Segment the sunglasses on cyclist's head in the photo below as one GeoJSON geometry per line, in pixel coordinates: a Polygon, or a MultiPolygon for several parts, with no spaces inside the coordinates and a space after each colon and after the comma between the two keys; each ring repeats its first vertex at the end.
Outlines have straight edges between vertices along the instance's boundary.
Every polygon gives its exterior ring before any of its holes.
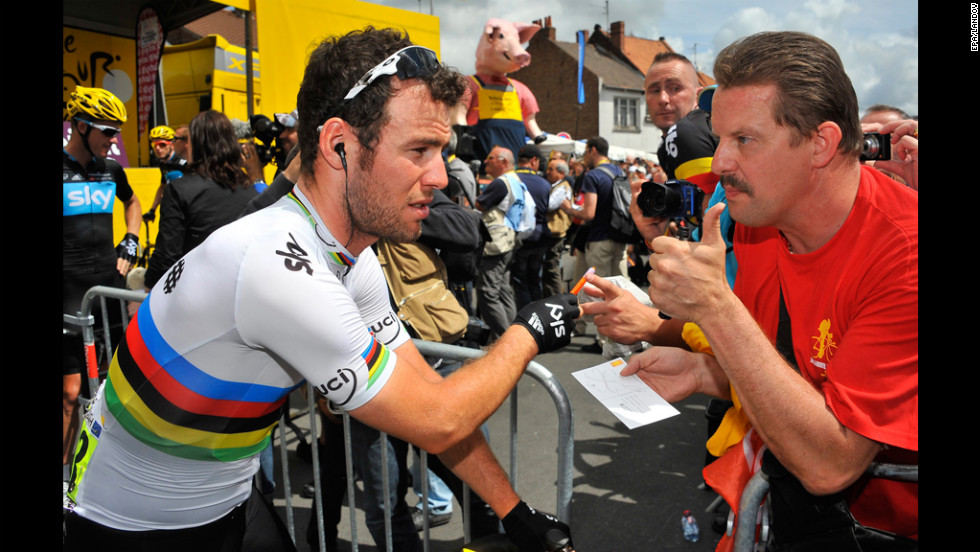
{"type": "Polygon", "coordinates": [[[113,138],[121,133],[121,129],[114,127],[106,125],[98,124],[82,119],[77,119],[78,121],[83,122],[87,124],[91,127],[101,131],[107,138],[113,138]]]}
{"type": "MultiPolygon", "coordinates": [[[[342,109],[362,91],[382,76],[395,75],[401,80],[431,76],[442,67],[435,52],[430,49],[421,46],[413,45],[399,50],[365,73],[347,93],[335,113],[339,113],[342,109]]],[[[323,125],[317,128],[318,132],[322,129],[323,125]]]]}

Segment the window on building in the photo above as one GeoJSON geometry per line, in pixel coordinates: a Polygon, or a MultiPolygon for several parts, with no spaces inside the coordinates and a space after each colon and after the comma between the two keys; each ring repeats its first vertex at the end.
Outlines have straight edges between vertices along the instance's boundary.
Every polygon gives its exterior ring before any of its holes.
{"type": "Polygon", "coordinates": [[[615,97],[614,102],[615,118],[614,125],[616,130],[639,131],[638,116],[638,99],[626,97],[615,97]]]}

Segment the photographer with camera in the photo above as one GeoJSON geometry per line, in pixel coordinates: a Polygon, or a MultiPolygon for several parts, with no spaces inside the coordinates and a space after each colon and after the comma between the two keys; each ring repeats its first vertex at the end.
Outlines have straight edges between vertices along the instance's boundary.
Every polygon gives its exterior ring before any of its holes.
{"type": "Polygon", "coordinates": [[[277,167],[276,177],[285,169],[285,160],[290,151],[297,145],[298,141],[296,127],[298,119],[298,113],[296,109],[289,113],[274,113],[274,120],[260,114],[253,115],[249,121],[252,131],[252,135],[262,143],[255,143],[255,149],[258,155],[258,159],[263,166],[272,163],[277,167]]]}
{"type": "Polygon", "coordinates": [[[861,120],[863,131],[871,138],[866,145],[866,149],[886,151],[879,146],[890,142],[889,155],[876,160],[869,160],[868,164],[882,171],[915,190],[918,190],[917,178],[918,136],[918,122],[899,109],[887,106],[877,105],[870,108],[861,120]]]}
{"type": "MultiPolygon", "coordinates": [[[[704,198],[711,195],[718,178],[711,170],[711,161],[717,141],[710,128],[710,102],[699,108],[698,75],[691,61],[681,54],[666,52],[657,55],[647,71],[644,86],[647,108],[654,123],[663,132],[663,140],[657,152],[660,166],[666,175],[666,182],[661,184],[652,178],[647,181],[635,180],[631,182],[633,195],[630,210],[638,230],[647,242],[667,231],[672,219],[685,219],[689,222],[683,226],[686,237],[690,238],[691,227],[699,225],[704,198]]],[[[644,306],[629,292],[597,277],[593,286],[586,286],[585,292],[604,301],[587,302],[582,305],[583,314],[591,314],[598,332],[621,344],[642,341],[654,344],[688,347],[681,335],[684,321],[660,318],[657,310],[644,306]]]]}

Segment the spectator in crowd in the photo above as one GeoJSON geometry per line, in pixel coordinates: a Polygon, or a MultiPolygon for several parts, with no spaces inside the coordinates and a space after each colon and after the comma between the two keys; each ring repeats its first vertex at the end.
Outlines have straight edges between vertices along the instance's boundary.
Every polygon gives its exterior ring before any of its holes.
{"type": "Polygon", "coordinates": [[[620,235],[608,225],[612,206],[612,177],[596,168],[606,166],[615,176],[623,176],[622,170],[608,159],[608,142],[603,138],[598,136],[589,139],[586,144],[586,152],[582,161],[590,169],[583,179],[584,204],[579,216],[591,223],[586,248],[585,267],[596,267],[596,275],[603,276],[626,275],[626,259],[625,250],[630,237],[620,235]]]}
{"type": "MultiPolygon", "coordinates": [[[[127,121],[127,113],[124,105],[115,95],[104,89],[78,86],[70,95],[67,105],[67,115],[71,123],[71,136],[63,151],[63,268],[62,291],[64,313],[77,316],[85,293],[93,286],[108,286],[125,288],[125,277],[136,261],[141,212],[140,202],[130,186],[125,172],[119,163],[107,157],[112,147],[118,143],[122,125],[127,121]],[[127,233],[117,246],[113,246],[113,210],[116,197],[122,202],[127,233]]],[[[72,458],[75,439],[78,432],[78,401],[86,359],[78,326],[66,324],[63,343],[63,464],[67,469],[72,458]]],[[[114,332],[119,330],[119,311],[111,308],[107,314],[114,332]]],[[[103,327],[101,309],[95,304],[92,314],[96,317],[94,328],[99,329],[103,327]]],[[[112,351],[101,351],[106,358],[112,351]]]]}
{"type": "Polygon", "coordinates": [[[862,125],[871,124],[883,125],[898,120],[907,120],[912,118],[907,113],[900,108],[884,104],[876,104],[866,109],[865,115],[861,119],[862,125]]]}
{"type": "MultiPolygon", "coordinates": [[[[717,142],[710,125],[710,112],[698,108],[698,81],[697,72],[690,60],[681,54],[667,52],[656,55],[647,72],[644,84],[647,108],[654,123],[663,133],[663,140],[658,150],[659,165],[653,176],[653,181],[664,182],[669,179],[684,179],[700,186],[705,193],[706,203],[716,191],[723,197],[724,191],[717,183],[718,177],[711,170],[711,161],[717,142]]],[[[662,319],[655,310],[644,306],[630,294],[609,288],[609,293],[597,293],[606,300],[583,304],[583,312],[592,315],[599,333],[607,332],[619,343],[633,343],[639,341],[662,345],[687,346],[681,336],[685,321],[676,317],[662,319]]],[[[637,226],[651,226],[651,219],[644,217],[636,205],[636,198],[641,189],[642,181],[635,181],[633,185],[634,199],[631,209],[637,226]]]]}
{"type": "MultiPolygon", "coordinates": [[[[596,136],[587,140],[583,162],[590,169],[584,176],[581,190],[584,195],[584,202],[581,210],[577,211],[579,217],[589,222],[584,255],[576,264],[577,274],[583,274],[588,267],[595,267],[595,274],[602,277],[617,276],[628,276],[626,248],[633,237],[620,234],[610,226],[613,195],[613,178],[598,168],[605,167],[614,175],[623,176],[621,169],[608,159],[608,143],[604,138],[596,136]]],[[[582,349],[588,352],[601,353],[605,337],[597,331],[596,341],[582,349]]]]}
{"type": "Polygon", "coordinates": [[[161,219],[154,252],[150,259],[145,278],[146,290],[152,288],[165,272],[182,257],[205,240],[214,230],[236,219],[245,207],[257,194],[242,168],[244,160],[229,119],[223,114],[212,109],[198,114],[190,123],[191,145],[194,157],[185,176],[172,182],[165,188],[161,209],[161,219]]]}
{"type": "Polygon", "coordinates": [[[285,170],[288,164],[285,160],[288,155],[298,144],[297,123],[298,125],[298,110],[294,109],[291,113],[274,113],[275,120],[285,128],[277,138],[278,154],[275,159],[276,163],[276,169],[275,176],[277,176],[285,170]]]}
{"type": "Polygon", "coordinates": [[[718,142],[711,132],[710,113],[698,108],[697,101],[698,78],[696,69],[688,58],[674,52],[664,52],[657,55],[648,70],[644,82],[646,103],[653,122],[663,132],[663,139],[657,153],[660,166],[664,169],[668,179],[686,180],[700,187],[708,199],[714,191],[719,178],[711,172],[711,159],[718,142]]]}
{"type": "Polygon", "coordinates": [[[567,291],[561,272],[561,259],[565,249],[566,236],[571,226],[571,215],[561,208],[562,204],[570,202],[573,198],[573,191],[567,180],[570,169],[567,162],[558,155],[549,160],[546,171],[546,177],[551,186],[548,202],[547,224],[552,237],[550,243],[545,252],[544,263],[542,269],[542,283],[544,296],[549,296],[567,291]]]}
{"type": "Polygon", "coordinates": [[[892,159],[887,161],[876,161],[873,167],[895,176],[898,181],[904,183],[914,190],[918,190],[917,176],[918,134],[918,121],[910,119],[895,120],[885,124],[879,128],[878,132],[889,135],[892,147],[892,159]]]}
{"type": "Polygon", "coordinates": [[[515,252],[511,270],[511,278],[514,288],[516,309],[520,309],[529,302],[538,300],[543,297],[541,274],[545,253],[552,240],[547,224],[548,204],[551,187],[549,183],[539,172],[540,162],[542,155],[540,149],[532,144],[526,144],[519,150],[515,172],[528,189],[535,202],[535,227],[531,235],[524,239],[515,252]]]}
{"type": "MultiPolygon", "coordinates": [[[[917,464],[918,432],[918,195],[860,162],[861,134],[856,95],[837,53],[827,42],[801,32],[759,33],[734,42],[718,54],[713,71],[719,85],[713,101],[712,122],[720,141],[711,166],[721,179],[735,226],[734,241],[740,268],[733,291],[725,275],[725,244],[719,227],[720,204],[708,210],[700,243],[682,242],[662,235],[662,225],[639,228],[651,245],[650,297],[664,312],[696,323],[712,346],[714,356],[658,346],[632,357],[622,374],[636,374],[671,402],[699,392],[728,399],[734,388],[754,431],[705,470],[705,480],[736,508],[735,497],[753,470],[743,460],[764,446],[809,495],[840,495],[859,523],[917,539],[918,529],[917,484],[870,478],[865,472],[871,460],[917,464]]],[[[775,523],[776,539],[786,544],[809,537],[805,534],[783,534],[775,523]]],[[[803,530],[817,526],[809,520],[794,519],[803,530]]]]}
{"type": "Polygon", "coordinates": [[[514,172],[514,158],[509,149],[504,147],[494,147],[484,162],[485,173],[493,179],[476,199],[476,206],[483,214],[483,220],[491,235],[491,240],[486,243],[476,283],[477,305],[480,316],[489,327],[494,336],[499,336],[508,328],[517,311],[515,303],[514,291],[510,276],[515,246],[515,233],[505,222],[504,215],[513,202],[508,192],[510,177],[517,178],[514,172]]]}
{"type": "Polygon", "coordinates": [[[189,125],[183,124],[174,129],[175,136],[172,144],[175,154],[188,161],[190,160],[189,125]]]}
{"type": "Polygon", "coordinates": [[[867,161],[866,163],[880,170],[900,182],[917,190],[917,168],[914,183],[905,178],[912,176],[904,170],[896,171],[896,168],[908,169],[910,165],[910,146],[914,146],[915,156],[915,162],[917,166],[917,129],[918,123],[902,110],[896,107],[882,104],[877,104],[868,108],[861,120],[863,132],[874,132],[886,135],[892,134],[893,130],[902,128],[904,132],[898,136],[891,136],[891,160],[867,161]],[[913,134],[912,129],[915,133],[904,142],[900,152],[897,146],[902,136],[913,134]],[[905,122],[910,123],[904,126],[899,122],[905,122]]]}

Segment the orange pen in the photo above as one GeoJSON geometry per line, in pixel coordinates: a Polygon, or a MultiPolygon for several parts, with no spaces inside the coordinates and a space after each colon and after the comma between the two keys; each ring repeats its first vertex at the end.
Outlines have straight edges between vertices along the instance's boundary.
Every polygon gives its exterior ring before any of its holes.
{"type": "Polygon", "coordinates": [[[586,282],[586,277],[590,274],[595,273],[595,267],[590,267],[574,287],[571,291],[571,294],[576,295],[579,293],[584,286],[586,282]]]}

